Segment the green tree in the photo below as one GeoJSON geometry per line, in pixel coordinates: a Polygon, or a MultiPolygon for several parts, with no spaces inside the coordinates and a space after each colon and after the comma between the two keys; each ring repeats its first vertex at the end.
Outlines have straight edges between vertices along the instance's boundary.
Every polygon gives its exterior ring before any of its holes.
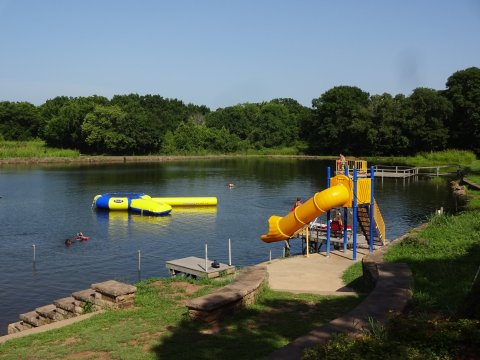
{"type": "Polygon", "coordinates": [[[272,99],[271,103],[276,103],[282,105],[286,107],[289,113],[290,118],[289,125],[289,132],[292,136],[290,143],[297,143],[301,141],[301,137],[305,137],[305,124],[311,121],[312,111],[311,109],[302,105],[295,100],[290,98],[280,98],[276,99],[272,99]]]}
{"type": "Polygon", "coordinates": [[[80,97],[71,99],[62,106],[59,106],[56,112],[46,123],[43,131],[43,135],[47,145],[55,147],[78,149],[89,152],[87,146],[82,136],[82,131],[81,127],[87,114],[92,111],[96,105],[101,105],[106,106],[109,102],[107,98],[98,96],[92,96],[90,97],[80,97]]]}
{"type": "Polygon", "coordinates": [[[25,102],[0,102],[0,137],[6,140],[30,140],[39,136],[39,131],[42,121],[40,113],[37,107],[32,104],[25,102]]]}
{"type": "Polygon", "coordinates": [[[169,130],[165,134],[161,148],[161,153],[168,155],[172,155],[177,153],[178,151],[175,140],[174,134],[169,130]]]}
{"type": "Polygon", "coordinates": [[[450,146],[461,149],[473,150],[480,155],[480,69],[476,67],[469,68],[456,72],[448,78],[446,85],[447,89],[445,95],[451,102],[453,106],[453,112],[448,125],[451,138],[450,142],[450,146]]]}
{"type": "Polygon", "coordinates": [[[204,129],[206,133],[205,140],[205,146],[208,150],[219,153],[230,153],[235,152],[239,150],[241,146],[241,142],[239,138],[235,134],[231,134],[226,128],[218,129],[213,128],[209,128],[204,125],[200,125],[204,129]]]}
{"type": "Polygon", "coordinates": [[[81,128],[84,138],[86,143],[94,153],[123,154],[133,154],[136,147],[135,140],[130,136],[128,130],[132,128],[132,124],[128,124],[128,118],[125,113],[121,110],[119,106],[108,106],[96,105],[93,111],[87,114],[81,128]]]}
{"type": "Polygon", "coordinates": [[[51,119],[59,114],[61,108],[68,103],[74,99],[66,96],[59,96],[52,99],[47,100],[44,104],[42,104],[39,108],[42,118],[42,122],[40,132],[41,139],[45,139],[45,128],[47,124],[51,119]]]}
{"type": "Polygon", "coordinates": [[[448,141],[448,131],[446,124],[451,114],[452,110],[451,103],[436,90],[425,88],[416,88],[407,100],[410,105],[410,112],[407,116],[406,121],[407,125],[406,134],[410,141],[410,153],[414,153],[426,151],[436,151],[445,149],[448,141]]]}
{"type": "Polygon", "coordinates": [[[280,147],[288,145],[295,140],[298,132],[295,124],[290,124],[295,120],[290,117],[288,110],[286,107],[277,103],[266,103],[261,108],[253,135],[252,139],[254,144],[257,144],[261,147],[273,148],[274,147],[280,147]]]}
{"type": "Polygon", "coordinates": [[[241,143],[239,138],[235,135],[229,133],[227,129],[223,129],[209,128],[203,124],[197,125],[193,117],[189,121],[180,124],[177,128],[174,133],[168,131],[164,139],[162,146],[162,153],[169,154],[196,154],[208,152],[213,153],[228,153],[237,151],[241,143]]]}
{"type": "Polygon", "coordinates": [[[370,101],[370,111],[372,118],[372,123],[375,124],[376,135],[372,140],[370,154],[375,155],[397,156],[404,154],[408,148],[410,143],[404,129],[405,125],[406,111],[407,107],[405,95],[398,95],[394,97],[387,93],[371,96],[370,101]]]}
{"type": "Polygon", "coordinates": [[[232,134],[236,135],[242,140],[251,140],[252,133],[257,123],[258,115],[260,111],[260,106],[257,104],[243,104],[220,109],[218,109],[214,112],[207,114],[206,119],[206,126],[219,129],[225,128],[232,134]]]}
{"type": "Polygon", "coordinates": [[[316,99],[312,99],[313,111],[312,116],[309,122],[304,125],[307,127],[308,134],[309,152],[314,153],[324,153],[329,154],[342,152],[351,155],[362,155],[366,153],[365,146],[370,147],[371,139],[376,137],[376,130],[372,123],[372,119],[369,110],[369,94],[356,87],[346,86],[339,86],[329,90],[316,99]]]}
{"type": "Polygon", "coordinates": [[[194,154],[199,152],[204,149],[206,135],[204,129],[201,125],[196,125],[192,120],[186,122],[179,125],[174,133],[175,144],[177,149],[180,153],[187,154],[194,154]]]}
{"type": "Polygon", "coordinates": [[[158,95],[147,95],[141,96],[137,94],[130,94],[128,95],[115,95],[112,99],[111,104],[120,106],[122,110],[134,119],[138,126],[136,130],[143,129],[134,133],[143,134],[135,137],[136,142],[139,147],[137,151],[143,153],[157,152],[160,147],[168,130],[173,133],[182,122],[187,122],[192,116],[197,124],[203,123],[205,115],[210,111],[206,106],[198,106],[191,104],[185,105],[183,102],[176,99],[166,99],[158,95]]]}

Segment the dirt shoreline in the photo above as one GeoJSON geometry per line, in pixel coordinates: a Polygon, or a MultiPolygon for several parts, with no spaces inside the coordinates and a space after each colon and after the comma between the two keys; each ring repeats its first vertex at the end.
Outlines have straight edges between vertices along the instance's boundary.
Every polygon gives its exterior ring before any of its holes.
{"type": "Polygon", "coordinates": [[[248,158],[279,158],[292,159],[315,160],[332,160],[336,157],[328,156],[289,155],[207,155],[203,156],[81,156],[73,158],[63,157],[28,158],[14,158],[0,159],[0,165],[12,165],[25,164],[29,165],[40,164],[97,164],[120,163],[137,163],[178,161],[201,160],[231,159],[248,158]]]}

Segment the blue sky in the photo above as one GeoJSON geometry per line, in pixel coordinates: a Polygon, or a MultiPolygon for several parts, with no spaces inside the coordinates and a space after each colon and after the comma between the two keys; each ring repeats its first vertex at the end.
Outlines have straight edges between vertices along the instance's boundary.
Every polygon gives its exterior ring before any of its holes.
{"type": "Polygon", "coordinates": [[[410,94],[417,86],[443,90],[448,77],[456,71],[473,66],[480,67],[480,0],[247,0],[238,1],[218,0],[0,0],[0,101],[27,101],[37,105],[57,96],[78,96],[101,95],[110,98],[116,94],[154,94],[216,109],[241,103],[266,101],[276,98],[292,98],[307,106],[324,92],[338,85],[356,86],[372,94],[410,94]]]}

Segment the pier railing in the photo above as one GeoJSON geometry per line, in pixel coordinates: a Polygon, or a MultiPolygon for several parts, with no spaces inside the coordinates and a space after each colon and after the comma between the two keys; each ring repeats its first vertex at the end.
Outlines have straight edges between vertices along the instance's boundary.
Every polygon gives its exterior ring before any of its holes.
{"type": "Polygon", "coordinates": [[[451,175],[457,173],[460,169],[460,165],[449,165],[427,166],[419,167],[397,166],[391,166],[375,165],[374,170],[375,177],[390,177],[405,178],[413,176],[440,176],[451,175]]]}
{"type": "Polygon", "coordinates": [[[393,177],[404,178],[412,176],[418,175],[418,171],[416,167],[398,166],[392,166],[374,165],[374,173],[375,177],[393,177]]]}
{"type": "Polygon", "coordinates": [[[443,165],[439,166],[433,166],[417,167],[419,175],[440,176],[455,174],[461,169],[461,165],[443,165]]]}

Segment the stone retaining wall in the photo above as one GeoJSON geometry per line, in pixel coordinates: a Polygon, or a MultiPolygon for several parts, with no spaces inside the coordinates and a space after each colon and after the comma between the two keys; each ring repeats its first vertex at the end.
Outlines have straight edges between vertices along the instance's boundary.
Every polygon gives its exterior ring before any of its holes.
{"type": "Polygon", "coordinates": [[[133,306],[137,287],[112,280],[104,282],[91,284],[91,288],[73,293],[71,296],[56,300],[51,304],[40,307],[32,311],[19,315],[20,321],[8,325],[7,332],[9,335],[55,322],[79,316],[87,312],[105,309],[112,309],[127,308],[133,306]]]}
{"type": "Polygon", "coordinates": [[[217,321],[222,317],[226,315],[232,314],[243,308],[247,305],[254,303],[257,294],[266,280],[268,275],[266,266],[262,265],[258,265],[244,269],[235,279],[232,283],[204,296],[190,300],[186,305],[190,319],[197,320],[209,323],[213,323],[217,321]]]}

